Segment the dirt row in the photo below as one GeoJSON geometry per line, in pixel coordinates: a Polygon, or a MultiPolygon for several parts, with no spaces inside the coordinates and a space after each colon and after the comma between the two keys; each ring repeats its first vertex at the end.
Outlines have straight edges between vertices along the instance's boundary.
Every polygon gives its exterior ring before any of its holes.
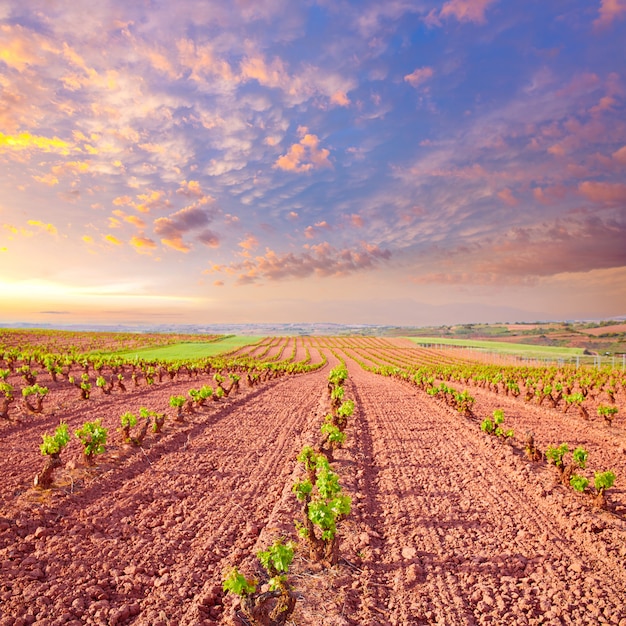
{"type": "Polygon", "coordinates": [[[360,415],[355,431],[355,448],[360,450],[362,475],[357,477],[357,492],[366,495],[363,524],[370,536],[365,553],[370,583],[375,582],[374,592],[390,624],[549,624],[626,623],[623,600],[626,595],[625,518],[593,510],[573,494],[555,484],[553,468],[531,464],[514,448],[491,440],[471,422],[458,417],[451,409],[398,382],[364,372],[353,362],[347,361],[360,415]]]}
{"type": "MultiPolygon", "coordinates": [[[[380,626],[414,624],[626,624],[626,514],[620,431],[611,432],[567,414],[555,422],[548,411],[482,390],[475,394],[478,416],[504,407],[508,425],[520,432],[532,428],[539,444],[582,440],[589,447],[591,466],[614,467],[618,478],[609,511],[594,510],[584,498],[557,484],[554,468],[528,462],[518,445],[507,446],[480,432],[477,419],[467,419],[406,383],[364,372],[349,356],[346,396],[357,401],[346,443],[332,464],[352,502],[352,512],[341,524],[340,563],[326,572],[298,551],[289,576],[298,600],[291,623],[306,626],[380,626]]],[[[34,427],[0,432],[0,470],[10,479],[0,501],[0,626],[27,624],[178,625],[240,624],[237,601],[220,590],[224,572],[233,564],[249,574],[260,574],[254,554],[279,536],[295,539],[293,521],[300,509],[290,489],[301,470],[295,459],[303,445],[315,443],[328,406],[326,392],[327,373],[338,361],[323,347],[330,364],[318,372],[277,380],[215,404],[180,425],[169,419],[162,436],[150,435],[142,448],[114,446],[95,469],[67,468],[60,472],[56,488],[46,493],[31,488],[41,431],[34,427]]],[[[114,423],[123,407],[166,405],[170,394],[185,393],[189,383],[182,382],[113,398],[97,407],[98,416],[114,423]]],[[[96,415],[78,412],[69,416],[72,426],[96,415]]],[[[54,423],[58,415],[41,418],[54,423]]]]}
{"type": "MultiPolygon", "coordinates": [[[[218,591],[226,565],[236,563],[255,542],[284,487],[325,384],[325,373],[278,380],[193,418],[184,425],[170,423],[161,439],[153,438],[140,449],[120,449],[101,461],[97,470],[83,470],[81,479],[42,495],[27,486],[32,483],[33,469],[2,459],[3,471],[12,470],[14,479],[25,491],[10,503],[5,502],[1,513],[0,558],[3,582],[0,594],[0,624],[116,624],[129,623],[150,625],[215,623],[223,614],[218,591]]],[[[167,389],[151,390],[150,400],[155,403],[157,394],[167,397],[177,391],[167,384],[167,389]]],[[[61,471],[60,481],[67,484],[67,476],[61,471]]],[[[109,408],[116,416],[119,408],[109,408]]]]}

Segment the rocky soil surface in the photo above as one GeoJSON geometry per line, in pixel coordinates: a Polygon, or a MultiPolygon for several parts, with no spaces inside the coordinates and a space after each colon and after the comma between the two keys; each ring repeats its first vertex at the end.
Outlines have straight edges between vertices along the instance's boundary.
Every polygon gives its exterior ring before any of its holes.
{"type": "MultiPolygon", "coordinates": [[[[623,405],[612,427],[480,389],[471,390],[476,399],[475,417],[466,418],[409,384],[364,371],[345,353],[349,373],[345,397],[354,399],[357,407],[347,429],[348,439],[332,464],[352,502],[352,512],[340,525],[340,564],[324,571],[298,550],[289,577],[298,600],[290,623],[304,626],[526,624],[626,624],[626,437],[623,405]],[[525,431],[533,431],[539,448],[565,441],[589,449],[589,469],[612,469],[618,477],[605,511],[592,506],[591,499],[559,484],[554,467],[525,458],[522,440],[525,431]],[[478,422],[497,408],[502,408],[517,437],[511,446],[482,432],[478,422]]],[[[80,401],[72,390],[53,392],[42,416],[23,413],[17,421],[0,423],[0,470],[4,477],[0,498],[0,626],[78,624],[140,626],[242,624],[237,600],[221,591],[224,572],[234,565],[249,574],[260,574],[254,554],[278,537],[296,538],[293,521],[301,509],[290,489],[300,470],[295,458],[304,445],[317,442],[322,421],[328,409],[326,375],[338,359],[327,349],[328,366],[316,372],[269,381],[207,406],[179,424],[168,405],[169,397],[199,386],[203,381],[175,380],[80,401]],[[65,450],[51,490],[34,489],[33,478],[44,462],[38,450],[42,432],[52,432],[61,418],[73,431],[86,421],[98,418],[109,428],[111,443],[93,468],[84,466],[76,438],[65,450]],[[162,434],[149,433],[141,447],[122,444],[116,431],[121,413],[143,406],[169,412],[162,434]]]]}

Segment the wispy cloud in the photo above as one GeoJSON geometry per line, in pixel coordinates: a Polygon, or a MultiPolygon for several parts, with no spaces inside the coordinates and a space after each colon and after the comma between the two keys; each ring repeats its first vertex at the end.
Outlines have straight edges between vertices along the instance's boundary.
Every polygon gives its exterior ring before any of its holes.
{"type": "Polygon", "coordinates": [[[599,16],[594,21],[594,26],[600,29],[609,25],[614,21],[623,17],[626,16],[626,0],[600,0],[599,16]]]}
{"type": "Polygon", "coordinates": [[[212,220],[212,211],[196,206],[190,206],[176,212],[167,217],[157,218],[154,222],[154,231],[160,237],[163,244],[178,251],[187,253],[191,250],[191,245],[183,241],[183,237],[191,232],[195,232],[194,239],[210,247],[216,247],[219,243],[219,236],[206,228],[212,220]]]}
{"type": "Polygon", "coordinates": [[[191,0],[150,6],[118,0],[92,5],[87,13],[75,4],[7,0],[0,14],[0,247],[24,278],[43,259],[56,259],[49,272],[70,277],[84,271],[95,285],[105,274],[129,268],[156,287],[194,293],[203,267],[215,266],[218,280],[202,289],[220,288],[220,297],[230,298],[230,282],[270,284],[274,296],[293,278],[302,289],[350,282],[349,290],[364,289],[365,279],[385,274],[385,288],[392,298],[404,292],[408,275],[428,294],[431,285],[470,279],[494,290],[510,278],[527,289],[556,272],[618,271],[626,189],[626,86],[622,65],[624,0],[597,0],[588,6],[571,2],[566,11],[551,3],[521,5],[490,0],[407,0],[299,3],[277,0],[225,3],[191,0]],[[545,256],[545,273],[536,263],[545,256]]]}
{"type": "Polygon", "coordinates": [[[363,270],[370,269],[391,258],[391,253],[374,245],[362,243],[355,249],[338,249],[325,242],[316,245],[306,246],[304,251],[297,253],[290,253],[279,254],[268,248],[263,255],[253,257],[241,262],[218,268],[214,270],[237,275],[237,284],[242,285],[263,281],[278,281],[296,278],[304,278],[314,275],[321,277],[348,275],[363,270]]]}
{"type": "Polygon", "coordinates": [[[308,133],[306,128],[302,128],[299,133],[303,135],[299,142],[291,146],[286,154],[279,157],[275,162],[274,167],[285,171],[292,171],[300,173],[309,171],[319,168],[333,168],[329,158],[330,152],[328,149],[319,147],[319,139],[316,135],[308,133]]]}
{"type": "Polygon", "coordinates": [[[412,87],[417,87],[433,76],[434,72],[431,67],[424,67],[415,69],[412,73],[404,76],[404,81],[409,83],[412,87]]]}

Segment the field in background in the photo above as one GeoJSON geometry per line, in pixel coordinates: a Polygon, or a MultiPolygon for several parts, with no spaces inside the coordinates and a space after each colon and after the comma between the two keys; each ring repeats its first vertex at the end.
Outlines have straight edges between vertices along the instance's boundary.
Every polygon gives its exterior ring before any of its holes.
{"type": "Polygon", "coordinates": [[[221,355],[243,347],[255,344],[264,338],[257,336],[235,336],[233,335],[218,339],[210,343],[204,342],[187,342],[161,347],[140,349],[135,351],[125,351],[117,354],[123,354],[130,355],[135,354],[142,359],[149,360],[163,360],[167,361],[196,359],[221,355]]]}
{"type": "Polygon", "coordinates": [[[223,591],[223,580],[232,567],[262,581],[256,554],[281,537],[298,543],[287,579],[298,599],[292,622],[302,626],[384,624],[477,624],[621,624],[626,586],[626,370],[609,368],[537,366],[515,354],[452,346],[423,347],[405,338],[338,336],[249,337],[245,336],[105,336],[86,333],[32,335],[25,331],[0,342],[0,552],[0,625],[59,622],[132,626],[167,623],[208,625],[249,623],[237,617],[241,602],[223,591]],[[307,445],[328,449],[328,419],[337,408],[334,398],[353,404],[345,419],[345,438],[330,461],[343,492],[351,499],[350,512],[338,520],[338,563],[330,569],[314,562],[294,523],[303,513],[292,488],[307,474],[298,458],[307,445]],[[579,494],[552,464],[527,452],[527,432],[540,452],[565,442],[571,452],[582,446],[589,460],[576,471],[589,484],[579,494]],[[62,421],[70,434],[49,489],[34,487],[33,477],[43,466],[42,435],[51,435],[62,421]],[[103,450],[89,463],[77,428],[96,421],[109,433],[103,450]],[[616,477],[606,496],[606,509],[595,507],[595,474],[609,471],[616,477]],[[330,390],[331,369],[344,362],[347,379],[340,395],[330,390]],[[230,347],[229,357],[191,359],[192,349],[217,351],[230,347]],[[483,424],[499,413],[507,430],[488,432],[483,424]],[[122,419],[138,418],[125,435],[122,419]],[[610,420],[600,411],[601,407],[614,409],[610,420]],[[172,399],[184,399],[182,414],[172,399]],[[210,390],[204,403],[198,391],[210,390]]]}
{"type": "Polygon", "coordinates": [[[564,322],[524,323],[462,324],[450,326],[426,327],[410,329],[394,329],[384,334],[395,336],[411,336],[411,337],[482,341],[496,341],[502,343],[520,344],[534,347],[577,348],[589,355],[619,357],[626,352],[626,324],[613,320],[597,322],[564,322]]]}
{"type": "Polygon", "coordinates": [[[476,348],[498,353],[518,355],[523,357],[540,358],[550,358],[555,359],[579,355],[583,355],[584,351],[582,348],[572,348],[545,346],[538,346],[530,344],[524,344],[494,341],[461,339],[456,339],[436,337],[409,337],[410,340],[419,345],[446,345],[464,347],[476,348]]]}

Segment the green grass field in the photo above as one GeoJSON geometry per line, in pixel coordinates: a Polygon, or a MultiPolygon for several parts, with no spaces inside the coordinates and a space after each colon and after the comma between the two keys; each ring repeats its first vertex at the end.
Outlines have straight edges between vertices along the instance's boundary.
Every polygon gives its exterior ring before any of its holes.
{"type": "Polygon", "coordinates": [[[541,346],[504,342],[430,337],[406,337],[418,345],[445,345],[476,348],[496,353],[509,354],[530,358],[551,358],[556,359],[574,357],[578,355],[582,356],[584,352],[582,348],[571,348],[563,347],[541,346]]]}
{"type": "Polygon", "coordinates": [[[260,341],[265,337],[257,336],[228,336],[223,339],[212,342],[182,343],[155,348],[149,348],[130,351],[117,352],[113,354],[123,354],[127,356],[132,356],[136,355],[142,359],[149,360],[162,360],[169,361],[197,359],[207,357],[218,356],[222,354],[248,345],[252,345],[260,341]]]}

